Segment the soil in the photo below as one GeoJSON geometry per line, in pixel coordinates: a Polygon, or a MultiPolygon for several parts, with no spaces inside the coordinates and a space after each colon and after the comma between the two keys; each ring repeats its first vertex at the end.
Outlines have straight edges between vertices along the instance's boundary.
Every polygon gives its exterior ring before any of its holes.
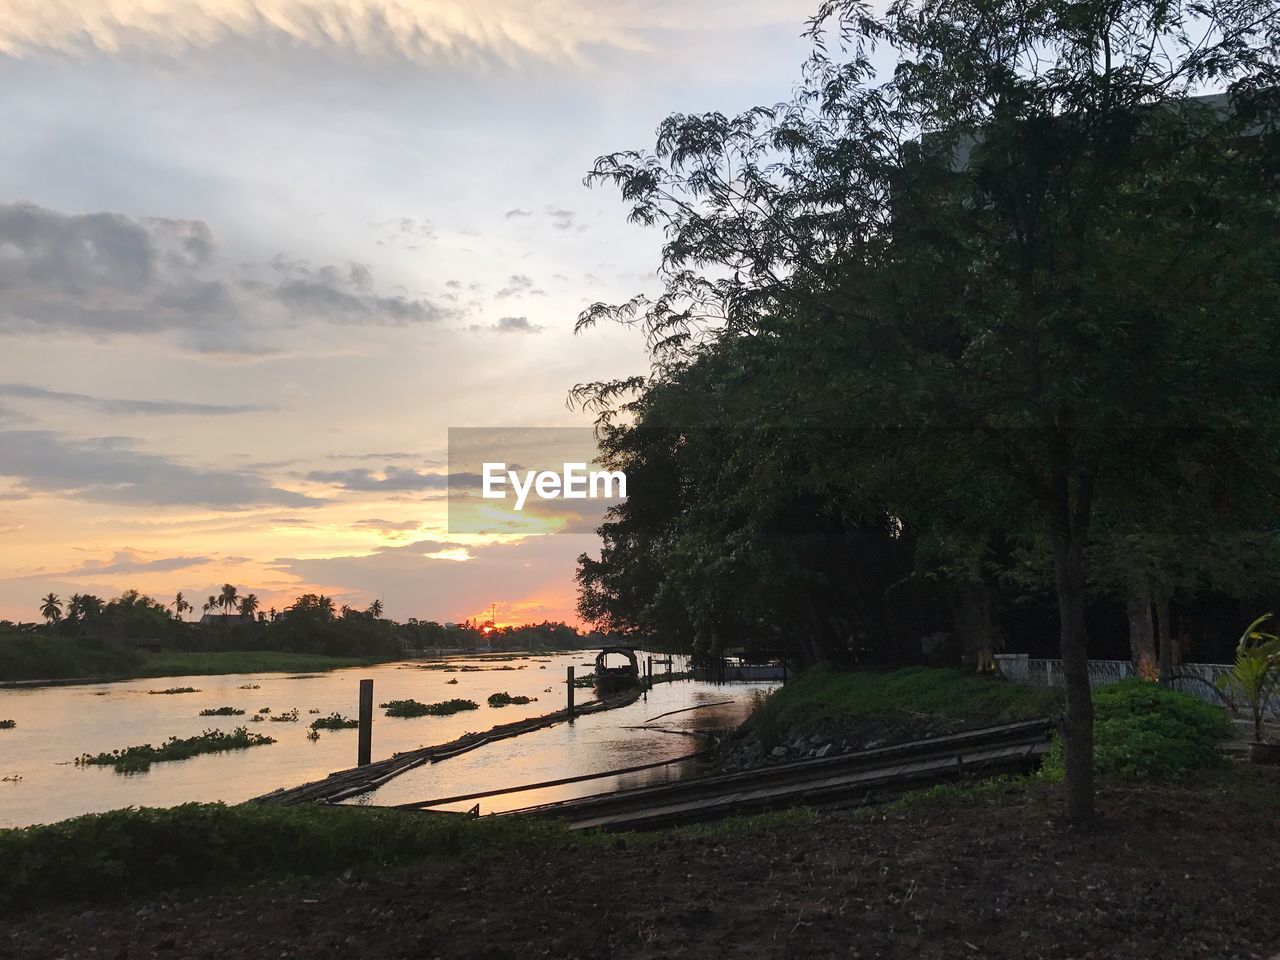
{"type": "Polygon", "coordinates": [[[0,931],[0,957],[77,958],[362,958],[784,958],[1048,958],[1241,960],[1280,957],[1280,770],[1239,764],[1176,784],[1106,785],[1100,792],[1101,819],[1086,827],[1059,822],[1060,787],[1042,783],[1014,784],[878,810],[822,813],[810,822],[743,821],[729,828],[570,842],[524,863],[486,857],[466,864],[428,863],[381,873],[260,886],[229,894],[24,917],[0,931]]]}

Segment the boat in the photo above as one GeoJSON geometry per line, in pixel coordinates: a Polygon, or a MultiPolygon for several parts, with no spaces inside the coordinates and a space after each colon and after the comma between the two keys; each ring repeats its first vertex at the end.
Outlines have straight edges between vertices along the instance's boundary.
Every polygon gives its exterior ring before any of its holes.
{"type": "Polygon", "coordinates": [[[595,689],[598,695],[605,696],[632,688],[639,683],[639,665],[634,649],[627,647],[608,647],[601,650],[596,657],[594,680],[595,689]],[[608,657],[612,654],[626,658],[627,663],[617,666],[608,666],[608,657]]]}

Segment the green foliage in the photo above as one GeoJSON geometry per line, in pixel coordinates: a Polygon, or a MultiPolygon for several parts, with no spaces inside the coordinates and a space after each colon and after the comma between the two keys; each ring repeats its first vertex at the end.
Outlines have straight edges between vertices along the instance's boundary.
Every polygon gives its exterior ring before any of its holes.
{"type": "Polygon", "coordinates": [[[152,763],[182,760],[206,753],[217,753],[276,743],[273,738],[250,732],[243,725],[231,731],[207,730],[198,736],[183,739],[171,737],[157,748],[148,743],[93,755],[86,753],[75,761],[78,766],[100,765],[113,767],[117,773],[131,774],[148,771],[152,763]]]}
{"type": "MultiPolygon", "coordinates": [[[[1177,777],[1198,769],[1212,767],[1223,763],[1220,742],[1231,734],[1231,724],[1222,710],[1185,694],[1143,680],[1131,679],[1095,690],[1092,697],[1095,711],[1094,750],[1095,771],[1099,776],[1138,779],[1177,777]]],[[[1041,774],[1049,779],[1062,779],[1065,773],[1063,744],[1060,737],[1056,737],[1044,762],[1041,774]]]]}
{"type": "Polygon", "coordinates": [[[359,726],[359,719],[352,719],[335,712],[325,717],[320,717],[312,721],[310,725],[311,730],[315,731],[323,729],[328,730],[353,729],[359,726]]]}
{"type": "Polygon", "coordinates": [[[1270,699],[1280,688],[1280,638],[1258,628],[1273,616],[1267,613],[1248,626],[1238,643],[1232,672],[1218,679],[1218,685],[1230,695],[1242,697],[1249,704],[1254,726],[1254,738],[1258,743],[1262,741],[1264,715],[1270,699]]]}
{"type": "Polygon", "coordinates": [[[411,699],[389,701],[379,705],[386,710],[386,717],[410,718],[424,716],[445,716],[465,711],[479,709],[478,704],[471,700],[456,698],[450,700],[428,704],[411,699]]]}
{"type": "Polygon", "coordinates": [[[500,707],[508,705],[521,705],[533,702],[537,699],[526,696],[518,695],[513,697],[508,692],[500,692],[489,695],[488,700],[489,707],[500,707]]]}
{"type": "Polygon", "coordinates": [[[515,857],[566,839],[565,829],[552,823],[502,817],[477,820],[368,808],[272,807],[251,805],[189,804],[167,809],[128,809],[81,817],[45,826],[0,831],[0,913],[14,913],[44,906],[110,901],[182,890],[226,888],[275,877],[338,873],[351,868],[373,868],[427,859],[461,860],[491,851],[515,857]]]}
{"type": "Polygon", "coordinates": [[[243,715],[246,711],[242,709],[235,708],[231,706],[224,706],[216,708],[208,708],[200,711],[199,716],[205,717],[208,716],[234,716],[243,715]]]}
{"type": "Polygon", "coordinates": [[[0,680],[10,681],[52,680],[85,677],[113,678],[140,675],[135,672],[143,661],[143,656],[137,651],[101,639],[27,634],[7,635],[0,634],[0,680]]]}
{"type": "Polygon", "coordinates": [[[201,692],[196,688],[185,686],[183,687],[175,687],[163,689],[146,691],[152,695],[175,695],[201,692]]]}
{"type": "Polygon", "coordinates": [[[792,726],[804,728],[841,724],[862,717],[912,713],[973,722],[974,726],[1042,717],[1057,710],[1059,695],[1055,692],[952,669],[916,667],[885,673],[839,671],[831,668],[817,667],[801,672],[757,706],[750,721],[764,736],[767,729],[779,736],[792,726]]]}
{"type": "Polygon", "coordinates": [[[0,729],[12,729],[16,727],[16,721],[9,719],[0,719],[0,729]]]}
{"type": "Polygon", "coordinates": [[[299,712],[296,707],[291,710],[279,713],[268,717],[269,721],[280,723],[290,723],[299,721],[299,712]]]}

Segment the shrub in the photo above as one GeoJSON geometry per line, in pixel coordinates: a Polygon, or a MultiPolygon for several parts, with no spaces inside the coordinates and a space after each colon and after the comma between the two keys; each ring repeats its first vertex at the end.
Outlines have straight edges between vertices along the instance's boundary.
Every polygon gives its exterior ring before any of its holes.
{"type": "Polygon", "coordinates": [[[386,716],[398,718],[410,718],[424,716],[445,716],[464,711],[479,709],[478,704],[473,701],[465,699],[453,699],[437,703],[427,704],[411,699],[389,701],[379,705],[386,711],[386,716]]]}
{"type": "Polygon", "coordinates": [[[197,689],[192,687],[175,687],[159,690],[149,690],[148,693],[152,695],[174,695],[201,692],[197,689]]]}
{"type": "Polygon", "coordinates": [[[16,727],[16,721],[9,719],[0,719],[0,729],[12,729],[16,727]]]}
{"type": "Polygon", "coordinates": [[[207,730],[199,736],[181,739],[172,736],[158,748],[145,744],[93,755],[86,753],[74,762],[79,766],[100,765],[113,767],[117,773],[129,774],[148,771],[152,763],[187,759],[201,754],[222,752],[275,743],[273,738],[250,732],[243,726],[230,731],[207,730]]]}
{"type": "Polygon", "coordinates": [[[513,696],[505,692],[491,694],[488,698],[488,703],[490,707],[500,707],[508,705],[522,705],[534,702],[535,698],[519,695],[513,696]]]}
{"type": "Polygon", "coordinates": [[[326,729],[333,730],[356,728],[360,725],[358,720],[349,718],[335,712],[328,716],[315,719],[309,724],[312,730],[326,729]]]}
{"type": "Polygon", "coordinates": [[[220,716],[235,716],[242,715],[247,711],[229,706],[224,706],[216,708],[208,708],[200,711],[199,716],[205,717],[220,716]]]}
{"type": "MultiPolygon", "coordinates": [[[[1222,764],[1220,742],[1231,733],[1231,724],[1221,709],[1202,702],[1188,695],[1136,678],[1095,690],[1093,696],[1095,712],[1094,745],[1095,770],[1099,776],[1140,779],[1178,777],[1191,771],[1222,764]]],[[[1064,777],[1064,753],[1061,738],[1055,738],[1043,766],[1042,774],[1051,780],[1064,777]]]]}
{"type": "Polygon", "coordinates": [[[116,900],[175,890],[240,886],[263,878],[340,872],[353,867],[376,867],[430,858],[460,859],[495,850],[509,857],[536,850],[548,842],[564,843],[566,828],[547,822],[505,817],[470,820],[460,816],[436,816],[368,808],[272,807],[252,805],[187,804],[167,809],[127,809],[80,817],[50,825],[0,831],[0,914],[12,914],[42,905],[116,900]]]}

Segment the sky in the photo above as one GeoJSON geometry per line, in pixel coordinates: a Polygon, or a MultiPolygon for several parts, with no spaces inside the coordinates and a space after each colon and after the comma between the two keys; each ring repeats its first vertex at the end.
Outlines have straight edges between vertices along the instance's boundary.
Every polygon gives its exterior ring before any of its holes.
{"type": "Polygon", "coordinates": [[[499,624],[575,617],[575,557],[599,548],[591,533],[496,537],[449,532],[444,490],[449,428],[589,427],[589,417],[565,406],[574,383],[644,372],[644,345],[633,331],[603,328],[575,337],[574,319],[589,303],[656,291],[661,234],[629,223],[613,191],[581,184],[598,154],[652,145],[655,127],[670,112],[735,111],[787,97],[808,48],[801,36],[808,0],[0,0],[0,358],[0,619],[35,620],[44,593],[115,595],[131,587],[169,603],[178,591],[197,604],[229,581],[271,609],[312,591],[361,608],[380,596],[388,617],[453,621],[482,616],[495,604],[499,624]]]}

